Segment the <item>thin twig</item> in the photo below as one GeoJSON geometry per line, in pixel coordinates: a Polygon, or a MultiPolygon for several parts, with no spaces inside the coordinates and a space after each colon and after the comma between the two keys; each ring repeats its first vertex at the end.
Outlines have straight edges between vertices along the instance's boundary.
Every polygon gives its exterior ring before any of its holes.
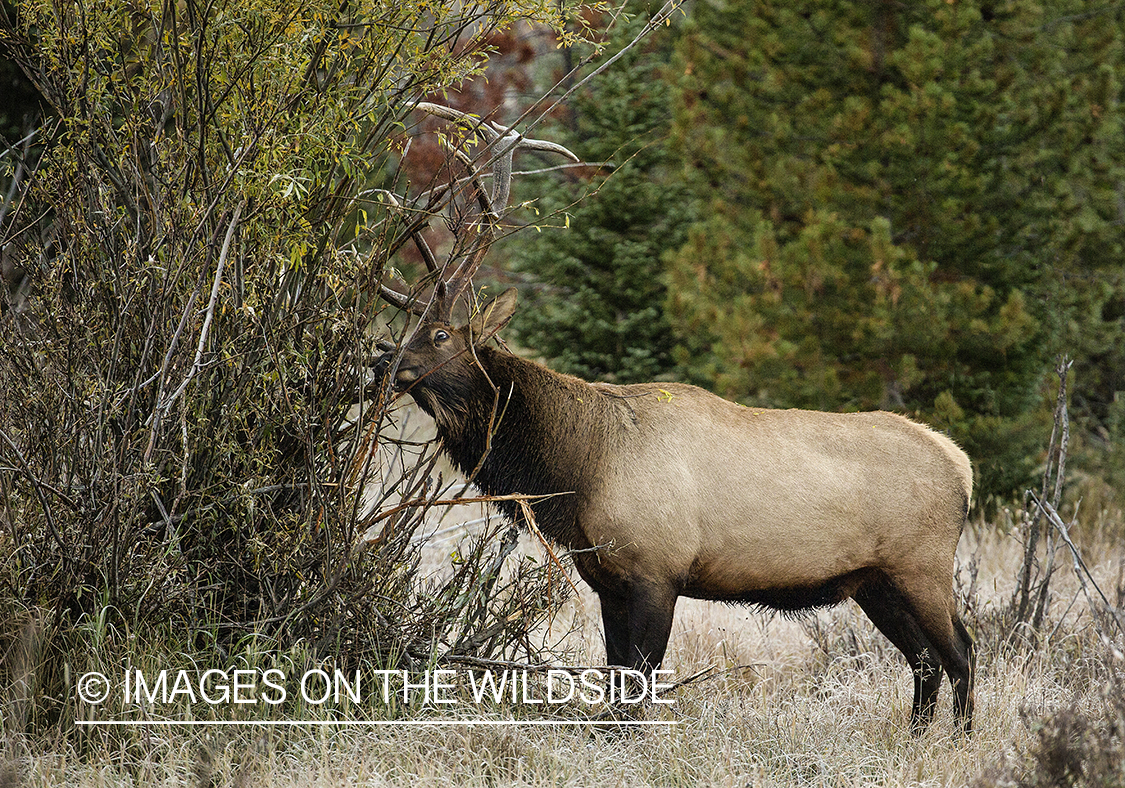
{"type": "Polygon", "coordinates": [[[472,497],[458,497],[447,499],[431,500],[427,498],[417,498],[406,501],[390,509],[380,512],[373,517],[365,519],[359,526],[368,526],[387,518],[403,510],[424,505],[430,507],[466,504],[511,501],[523,502],[530,501],[536,501],[571,493],[551,493],[536,495],[515,494],[501,495],[488,495],[472,497]]]}
{"type": "Polygon", "coordinates": [[[524,519],[531,533],[537,537],[553,564],[557,567],[572,589],[577,594],[578,590],[548,542],[537,526],[534,515],[529,504],[526,500],[520,500],[519,504],[521,508],[524,519]]]}
{"type": "Polygon", "coordinates": [[[1076,575],[1092,609],[1097,612],[1097,608],[1087,586],[1087,579],[1102,602],[1102,608],[1109,616],[1120,631],[1125,635],[1125,627],[1111,604],[1096,582],[1082,558],[1081,553],[1070,537],[1068,527],[1050,502],[1034,500],[1042,508],[1050,524],[1054,526],[1071,551],[1076,575]]]}
{"type": "Polygon", "coordinates": [[[43,491],[45,486],[34,474],[19,448],[1,427],[0,429],[0,437],[10,447],[23,470],[25,476],[32,483],[44,514],[48,530],[54,540],[62,551],[64,561],[70,561],[70,556],[55,524],[47,498],[43,491]]]}
{"type": "Polygon", "coordinates": [[[177,389],[161,407],[165,414],[171,406],[179,397],[190,382],[202,368],[202,360],[214,315],[232,240],[235,231],[239,223],[242,211],[246,204],[244,199],[236,208],[225,235],[218,262],[203,326],[200,335],[194,360],[191,368],[185,378],[177,389]]]}

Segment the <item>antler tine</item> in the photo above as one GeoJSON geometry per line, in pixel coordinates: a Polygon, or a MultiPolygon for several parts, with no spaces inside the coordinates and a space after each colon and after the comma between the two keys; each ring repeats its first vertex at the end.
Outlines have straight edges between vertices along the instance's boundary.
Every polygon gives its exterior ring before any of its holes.
{"type": "Polygon", "coordinates": [[[473,121],[480,123],[479,119],[472,115],[446,106],[429,102],[421,101],[414,105],[417,109],[447,120],[468,122],[473,121]]]}
{"type": "Polygon", "coordinates": [[[496,135],[490,145],[499,149],[493,162],[493,171],[494,181],[491,202],[495,213],[499,213],[506,207],[510,193],[514,154],[516,150],[533,150],[557,153],[564,156],[574,162],[580,162],[580,158],[563,146],[552,142],[524,137],[510,128],[505,128],[492,122],[492,130],[496,135]]]}
{"type": "MultiPolygon", "coordinates": [[[[481,212],[489,226],[487,233],[482,233],[476,242],[474,251],[453,273],[447,281],[444,292],[439,293],[438,318],[449,321],[454,305],[467,288],[495,234],[495,226],[499,216],[496,204],[488,195],[481,181],[480,173],[472,157],[456,147],[452,152],[466,168],[476,193],[481,212]]],[[[415,106],[420,110],[443,119],[471,125],[489,140],[489,146],[498,138],[497,132],[479,118],[449,107],[428,102],[420,102],[415,106]]]]}
{"type": "MultiPolygon", "coordinates": [[[[417,316],[422,316],[426,310],[426,304],[420,304],[416,296],[399,293],[380,282],[380,293],[383,299],[389,302],[400,310],[407,311],[417,316]]],[[[421,233],[421,226],[410,226],[409,233],[422,256],[428,271],[432,274],[436,274],[439,269],[436,259],[421,233]]],[[[402,205],[394,193],[384,189],[371,189],[369,193],[378,194],[386,198],[393,207],[401,209],[402,205]]]]}
{"type": "MultiPolygon", "coordinates": [[[[428,271],[432,274],[437,272],[439,268],[436,258],[421,233],[422,226],[414,224],[409,229],[409,233],[421,255],[428,271]]],[[[395,194],[389,190],[379,189],[372,189],[367,192],[385,196],[393,207],[401,209],[402,205],[395,194]]]]}
{"type": "Polygon", "coordinates": [[[469,180],[474,187],[487,230],[480,233],[468,258],[456,270],[447,282],[447,289],[440,300],[439,313],[444,319],[448,319],[454,305],[468,287],[496,236],[500,217],[507,205],[510,195],[514,153],[518,150],[536,150],[560,154],[575,162],[580,162],[579,157],[565,147],[549,141],[527,138],[514,130],[446,106],[420,101],[415,108],[441,118],[470,125],[487,139],[486,150],[492,151],[491,166],[494,181],[491,194],[485,191],[475,159],[460,149],[452,150],[469,172],[469,180]]]}
{"type": "Polygon", "coordinates": [[[379,287],[381,297],[400,310],[407,311],[417,316],[421,315],[424,307],[418,303],[417,299],[412,297],[398,292],[390,288],[384,284],[380,283],[379,287]]]}
{"type": "MultiPolygon", "coordinates": [[[[444,119],[470,124],[488,138],[487,148],[495,152],[491,163],[494,179],[493,189],[488,210],[497,215],[506,207],[510,192],[513,156],[516,150],[534,150],[560,154],[574,162],[581,162],[580,158],[564,146],[550,141],[525,137],[513,129],[449,107],[428,102],[420,102],[415,106],[420,110],[444,119]]],[[[473,174],[477,175],[470,159],[462,158],[473,174]]]]}
{"type": "MultiPolygon", "coordinates": [[[[493,204],[482,183],[480,173],[475,169],[473,160],[461,150],[454,150],[454,154],[466,166],[470,173],[470,181],[473,185],[486,229],[482,229],[474,243],[472,251],[464,262],[459,265],[447,281],[447,292],[443,301],[443,318],[448,320],[453,306],[466,290],[482,262],[496,235],[499,222],[499,212],[493,209],[493,204]]],[[[509,175],[510,173],[510,153],[509,155],[509,175]]]]}
{"type": "MultiPolygon", "coordinates": [[[[427,102],[418,102],[417,108],[428,113],[444,119],[469,124],[489,140],[487,144],[490,148],[502,136],[493,125],[472,115],[452,108],[427,102]]],[[[487,195],[479,180],[480,176],[473,159],[460,150],[455,149],[454,153],[470,172],[470,179],[478,189],[478,195],[487,195]]],[[[498,184],[494,184],[493,197],[487,198],[487,205],[482,204],[482,211],[498,215],[507,202],[507,191],[505,187],[502,204],[498,199],[498,184]]],[[[511,159],[511,151],[506,151],[509,163],[507,179],[510,185],[511,159]]],[[[495,178],[497,166],[501,166],[501,159],[506,158],[502,154],[493,165],[495,178]]]]}

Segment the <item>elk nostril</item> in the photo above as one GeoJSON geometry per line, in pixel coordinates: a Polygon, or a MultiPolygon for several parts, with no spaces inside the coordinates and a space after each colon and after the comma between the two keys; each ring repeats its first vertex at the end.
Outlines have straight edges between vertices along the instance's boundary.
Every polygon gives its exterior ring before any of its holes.
{"type": "Polygon", "coordinates": [[[400,368],[395,377],[395,384],[396,388],[404,388],[418,379],[418,375],[416,370],[412,368],[400,368]]]}

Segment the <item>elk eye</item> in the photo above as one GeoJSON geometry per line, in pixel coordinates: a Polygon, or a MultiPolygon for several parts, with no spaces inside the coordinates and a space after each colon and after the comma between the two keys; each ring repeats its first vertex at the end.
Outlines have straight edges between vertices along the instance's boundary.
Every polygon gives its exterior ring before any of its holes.
{"type": "Polygon", "coordinates": [[[439,329],[440,330],[435,331],[432,337],[432,339],[435,344],[439,344],[446,341],[451,337],[447,331],[439,329]]]}

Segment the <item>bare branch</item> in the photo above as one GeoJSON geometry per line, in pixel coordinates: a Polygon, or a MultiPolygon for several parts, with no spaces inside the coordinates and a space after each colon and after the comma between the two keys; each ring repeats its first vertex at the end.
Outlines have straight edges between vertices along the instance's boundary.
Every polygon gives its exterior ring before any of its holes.
{"type": "Polygon", "coordinates": [[[51,508],[46,496],[43,491],[46,486],[35,476],[19,448],[3,429],[0,429],[0,436],[12,451],[16,459],[34,488],[43,512],[48,531],[55,542],[63,551],[63,557],[70,557],[65,549],[65,545],[57,528],[51,513],[51,508]]]}
{"type": "MultiPolygon", "coordinates": [[[[1097,613],[1101,612],[1114,623],[1121,633],[1125,635],[1125,625],[1122,621],[1120,612],[1109,601],[1090,572],[1083,559],[1079,550],[1070,537],[1068,527],[1050,502],[1039,500],[1032,492],[1031,496],[1036,505],[1043,511],[1048,521],[1057,531],[1072,553],[1075,572],[1083,592],[1086,596],[1091,609],[1095,614],[1095,622],[1099,619],[1097,613]],[[1091,586],[1100,600],[1100,610],[1090,592],[1091,586]]],[[[1102,636],[1109,640],[1103,631],[1102,636]]]]}
{"type": "Polygon", "coordinates": [[[213,318],[232,239],[239,222],[242,211],[246,204],[244,199],[236,208],[225,235],[218,262],[204,322],[197,345],[197,351],[191,367],[184,379],[175,391],[168,398],[158,400],[151,418],[151,427],[150,440],[145,453],[145,462],[149,461],[157,439],[160,423],[174,402],[179,398],[190,382],[198,373],[202,367],[202,359],[213,318]]]}
{"type": "MultiPolygon", "coordinates": [[[[1023,561],[1018,575],[1012,603],[1015,610],[1015,621],[1020,624],[1035,622],[1042,617],[1046,602],[1051,564],[1046,575],[1039,581],[1038,596],[1032,606],[1032,569],[1036,562],[1042,512],[1042,507],[1036,507],[1033,514],[1030,508],[1025,512],[1023,530],[1025,540],[1023,561]]],[[[1052,430],[1048,445],[1046,466],[1043,473],[1040,499],[1046,499],[1051,483],[1051,475],[1054,470],[1055,476],[1052,500],[1055,507],[1059,506],[1065,469],[1067,447],[1069,440],[1069,422],[1066,403],[1066,377],[1072,363],[1065,355],[1060,359],[1056,369],[1060,379],[1052,430]],[[1061,432],[1063,436],[1060,444],[1059,437],[1061,432]]]]}

